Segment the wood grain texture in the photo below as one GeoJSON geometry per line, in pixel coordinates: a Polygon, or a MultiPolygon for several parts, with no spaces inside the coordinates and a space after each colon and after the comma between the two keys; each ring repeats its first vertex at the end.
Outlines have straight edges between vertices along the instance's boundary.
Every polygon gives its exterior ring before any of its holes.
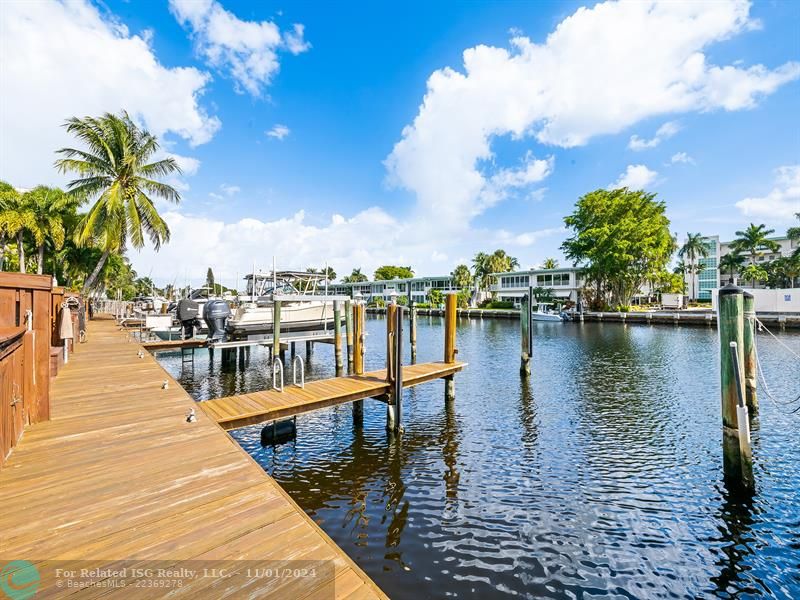
{"type": "MultiPolygon", "coordinates": [[[[276,390],[262,391],[220,398],[199,403],[208,416],[228,430],[288,417],[318,409],[340,404],[388,394],[391,386],[386,380],[386,369],[359,375],[307,382],[304,388],[287,385],[282,393],[276,390]]],[[[449,363],[434,362],[422,364],[403,366],[403,387],[410,387],[434,380],[448,377],[463,369],[466,363],[458,362],[449,363]]]]}
{"type": "MultiPolygon", "coordinates": [[[[52,386],[52,420],[31,425],[0,474],[0,562],[18,559],[34,561],[43,573],[57,560],[93,560],[98,567],[128,561],[217,560],[229,565],[244,560],[286,562],[292,560],[322,560],[334,565],[327,580],[200,580],[174,593],[179,597],[331,598],[331,585],[336,598],[381,598],[385,595],[291,499],[281,487],[203,411],[197,411],[197,422],[188,423],[184,415],[196,404],[148,353],[138,359],[139,345],[128,340],[112,321],[93,321],[88,324],[88,340],[61,371],[52,386]],[[171,384],[166,390],[160,388],[164,378],[171,384]]],[[[92,588],[74,593],[74,597],[137,597],[129,587],[115,590],[92,588]]],[[[59,596],[50,579],[44,576],[38,597],[59,596]]]]}

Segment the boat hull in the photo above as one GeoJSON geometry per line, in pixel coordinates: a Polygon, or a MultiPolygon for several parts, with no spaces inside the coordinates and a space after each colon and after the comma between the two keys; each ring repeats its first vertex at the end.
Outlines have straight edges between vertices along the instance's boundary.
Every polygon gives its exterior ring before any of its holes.
{"type": "Polygon", "coordinates": [[[554,322],[563,322],[562,316],[558,315],[533,312],[535,313],[531,313],[531,320],[537,321],[554,322]]]}

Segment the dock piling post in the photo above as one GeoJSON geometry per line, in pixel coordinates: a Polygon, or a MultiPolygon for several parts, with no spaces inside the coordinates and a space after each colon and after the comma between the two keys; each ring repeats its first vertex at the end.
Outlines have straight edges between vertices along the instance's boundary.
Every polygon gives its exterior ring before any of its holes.
{"type": "Polygon", "coordinates": [[[396,333],[396,316],[397,304],[391,303],[386,306],[386,362],[387,380],[392,381],[392,371],[394,366],[393,362],[394,340],[394,336],[396,333]]]}
{"type": "Polygon", "coordinates": [[[520,375],[527,378],[531,373],[532,341],[531,310],[531,301],[533,297],[533,288],[529,287],[528,293],[523,296],[521,300],[520,315],[521,352],[520,375]]]}
{"type": "Polygon", "coordinates": [[[363,375],[364,371],[364,357],[365,353],[364,344],[365,339],[364,324],[364,308],[361,303],[357,302],[352,306],[353,312],[353,373],[356,375],[363,375]]]}
{"type": "Polygon", "coordinates": [[[309,340],[308,339],[305,343],[306,347],[306,359],[310,358],[313,354],[313,342],[309,340]]]}
{"type": "Polygon", "coordinates": [[[387,380],[390,385],[389,400],[387,407],[387,429],[397,432],[402,431],[402,404],[403,390],[402,355],[403,307],[391,304],[391,311],[387,312],[387,319],[393,323],[393,328],[387,321],[388,338],[389,338],[387,362],[387,380]]]}
{"type": "MultiPolygon", "coordinates": [[[[454,363],[457,352],[455,345],[455,340],[457,309],[457,298],[456,294],[447,294],[445,297],[445,332],[444,355],[444,362],[449,364],[454,363]]],[[[445,402],[452,402],[455,398],[455,389],[454,376],[450,375],[444,378],[445,382],[445,402]]]]}
{"type": "Polygon", "coordinates": [[[413,301],[410,302],[409,317],[409,331],[410,353],[411,364],[416,364],[417,350],[417,310],[413,301]]]}
{"type": "Polygon", "coordinates": [[[740,388],[744,387],[745,376],[744,367],[744,294],[742,289],[729,283],[720,289],[718,299],[718,327],[720,346],[720,373],[723,431],[723,460],[726,477],[747,488],[753,488],[752,462],[748,451],[744,451],[740,439],[741,434],[749,430],[749,422],[739,423],[740,410],[739,405],[740,388]]]}
{"type": "Polygon", "coordinates": [[[746,404],[751,415],[756,413],[758,409],[757,391],[756,356],[755,340],[756,332],[756,323],[755,302],[753,294],[745,291],[743,295],[743,312],[744,326],[743,333],[744,375],[746,404]]]}
{"type": "Polygon", "coordinates": [[[353,373],[353,323],[352,302],[349,300],[345,300],[345,319],[346,337],[347,353],[348,373],[353,373]]]}
{"type": "Polygon", "coordinates": [[[335,365],[336,377],[342,376],[343,366],[341,340],[341,331],[340,327],[341,319],[341,312],[339,300],[334,300],[333,305],[334,325],[333,329],[334,335],[334,343],[335,365]]]}

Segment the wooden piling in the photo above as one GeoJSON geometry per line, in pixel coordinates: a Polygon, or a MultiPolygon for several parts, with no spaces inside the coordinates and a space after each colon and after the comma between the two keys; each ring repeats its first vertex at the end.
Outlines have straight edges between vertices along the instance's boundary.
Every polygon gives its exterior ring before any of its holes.
{"type": "Polygon", "coordinates": [[[354,302],[352,307],[353,319],[353,373],[356,375],[363,375],[364,371],[364,356],[365,352],[364,347],[364,307],[362,303],[354,302]]]}
{"type": "Polygon", "coordinates": [[[413,301],[411,302],[409,312],[409,331],[410,353],[411,364],[416,364],[417,352],[417,310],[413,301]]]}
{"type": "Polygon", "coordinates": [[[737,286],[729,284],[720,289],[718,297],[718,326],[720,346],[720,371],[723,436],[723,462],[726,479],[747,488],[753,487],[752,463],[749,454],[741,449],[745,446],[739,436],[749,432],[749,423],[739,423],[739,413],[737,409],[740,392],[745,380],[744,363],[744,297],[743,290],[737,286]]]}
{"type": "Polygon", "coordinates": [[[753,294],[744,291],[743,298],[743,341],[745,396],[747,405],[751,415],[758,411],[758,405],[756,388],[757,384],[756,363],[756,350],[755,346],[756,326],[755,302],[753,294]]]}
{"type": "MultiPolygon", "coordinates": [[[[444,363],[454,363],[457,352],[455,344],[455,338],[457,311],[457,298],[456,294],[447,294],[445,297],[445,332],[444,355],[444,363]]],[[[452,402],[455,398],[455,389],[454,376],[451,375],[444,378],[445,382],[445,402],[452,402]]]]}
{"type": "Polygon", "coordinates": [[[386,370],[390,374],[390,401],[387,405],[387,428],[398,432],[402,430],[402,407],[403,385],[402,352],[403,310],[402,306],[391,305],[393,309],[389,318],[395,323],[392,328],[391,343],[391,368],[386,370]]]}
{"type": "Polygon", "coordinates": [[[336,377],[342,376],[343,366],[341,340],[341,330],[340,326],[341,320],[341,313],[340,304],[338,300],[333,301],[334,327],[334,343],[335,365],[336,377]]]}
{"type": "Polygon", "coordinates": [[[531,371],[532,343],[531,308],[531,301],[533,297],[532,287],[529,287],[528,293],[521,298],[520,320],[521,352],[520,372],[521,376],[526,377],[530,375],[531,371]]]}
{"type": "Polygon", "coordinates": [[[396,333],[396,319],[397,305],[393,303],[386,305],[386,359],[387,381],[392,381],[392,370],[394,366],[394,358],[393,354],[395,346],[394,341],[396,333]]]}
{"type": "Polygon", "coordinates": [[[737,398],[737,378],[744,382],[744,371],[743,338],[744,334],[743,311],[743,290],[736,286],[729,284],[720,289],[718,300],[718,321],[720,345],[720,368],[723,429],[727,435],[737,436],[737,416],[736,412],[737,398]],[[734,366],[731,360],[729,347],[731,342],[736,342],[739,353],[739,373],[734,372],[734,366]]]}
{"type": "Polygon", "coordinates": [[[445,297],[445,331],[444,354],[444,363],[454,363],[457,352],[455,345],[456,322],[457,312],[457,298],[456,294],[447,294],[445,297]]]}
{"type": "Polygon", "coordinates": [[[306,350],[306,357],[308,358],[313,355],[313,342],[309,340],[305,342],[306,350]]]}
{"type": "Polygon", "coordinates": [[[349,300],[345,300],[346,339],[347,349],[347,353],[348,373],[353,373],[353,318],[352,307],[353,303],[349,300]]]}

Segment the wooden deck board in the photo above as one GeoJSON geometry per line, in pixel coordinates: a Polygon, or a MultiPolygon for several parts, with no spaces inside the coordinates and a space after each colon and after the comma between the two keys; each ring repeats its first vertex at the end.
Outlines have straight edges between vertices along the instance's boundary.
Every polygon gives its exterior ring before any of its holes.
{"type": "MultiPolygon", "coordinates": [[[[215,420],[226,430],[288,417],[325,407],[382,395],[389,392],[389,385],[385,380],[385,369],[360,375],[307,382],[304,388],[289,385],[284,387],[284,391],[270,390],[225,397],[201,402],[200,405],[209,417],[215,420]]],[[[461,362],[450,363],[434,362],[403,366],[403,387],[409,387],[451,375],[461,370],[466,364],[461,362]]]]}
{"type": "MultiPolygon", "coordinates": [[[[35,562],[42,572],[58,560],[93,560],[100,567],[126,561],[218,560],[229,565],[241,560],[267,561],[326,560],[333,565],[327,580],[252,581],[207,579],[193,582],[177,596],[202,597],[224,594],[282,598],[325,597],[334,585],[335,597],[385,597],[380,590],[287,495],[274,480],[215,423],[216,419],[199,410],[196,423],[186,423],[185,414],[196,404],[148,353],[138,359],[139,344],[129,342],[110,320],[89,322],[89,342],[80,346],[56,378],[52,390],[52,421],[31,425],[0,474],[0,562],[22,558],[35,562]],[[160,389],[163,381],[168,380],[168,390],[160,389]]],[[[82,598],[115,596],[137,597],[131,587],[119,589],[91,588],[74,593],[82,598]]],[[[44,575],[39,596],[59,595],[44,575]]],[[[247,408],[258,406],[248,397],[247,408]]]]}

